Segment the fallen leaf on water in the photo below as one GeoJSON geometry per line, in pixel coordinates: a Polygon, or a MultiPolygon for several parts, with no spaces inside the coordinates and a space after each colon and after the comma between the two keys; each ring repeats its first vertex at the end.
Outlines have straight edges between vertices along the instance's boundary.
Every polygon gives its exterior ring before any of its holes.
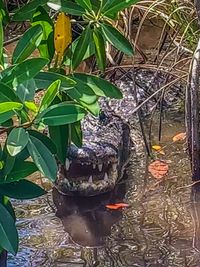
{"type": "Polygon", "coordinates": [[[129,207],[129,204],[125,203],[117,203],[113,204],[110,204],[106,205],[106,208],[114,210],[121,209],[122,208],[129,207]]]}
{"type": "Polygon", "coordinates": [[[154,178],[159,179],[163,178],[167,173],[169,169],[169,167],[167,163],[163,161],[157,160],[153,162],[148,166],[148,170],[154,178]]]}
{"type": "Polygon", "coordinates": [[[180,133],[174,136],[173,138],[173,142],[182,141],[184,141],[186,138],[186,133],[184,132],[182,133],[180,133]]]}
{"type": "Polygon", "coordinates": [[[165,153],[161,146],[159,145],[153,145],[152,148],[153,149],[159,153],[163,155],[165,155],[165,153]]]}

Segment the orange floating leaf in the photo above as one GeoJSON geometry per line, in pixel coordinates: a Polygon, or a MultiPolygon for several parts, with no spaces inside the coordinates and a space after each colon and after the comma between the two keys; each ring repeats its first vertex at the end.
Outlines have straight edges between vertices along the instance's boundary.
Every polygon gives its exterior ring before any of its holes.
{"type": "Polygon", "coordinates": [[[180,133],[174,136],[173,138],[173,142],[182,141],[184,141],[186,138],[186,133],[184,132],[182,133],[180,133]]]}
{"type": "Polygon", "coordinates": [[[128,207],[130,206],[126,203],[118,203],[114,204],[110,204],[106,205],[106,208],[110,209],[115,210],[127,207],[128,207]]]}
{"type": "Polygon", "coordinates": [[[157,160],[153,162],[148,166],[148,170],[154,178],[158,179],[162,179],[167,173],[169,169],[169,167],[167,163],[163,161],[157,160]]]}

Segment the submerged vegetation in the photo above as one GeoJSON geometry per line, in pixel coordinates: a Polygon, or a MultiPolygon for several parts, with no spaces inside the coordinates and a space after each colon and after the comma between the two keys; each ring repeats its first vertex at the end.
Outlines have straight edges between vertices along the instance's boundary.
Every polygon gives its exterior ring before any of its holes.
{"type": "MultiPolygon", "coordinates": [[[[186,100],[187,114],[187,138],[189,146],[189,152],[194,172],[199,162],[199,149],[196,145],[198,140],[199,126],[199,117],[195,117],[194,126],[190,123],[194,117],[192,111],[198,115],[198,62],[195,68],[193,57],[200,36],[198,21],[193,1],[175,0],[171,1],[165,0],[148,1],[130,0],[83,0],[56,0],[8,1],[0,0],[0,160],[0,266],[5,266],[7,252],[17,254],[19,239],[15,224],[16,220],[15,214],[10,198],[19,199],[31,199],[44,195],[46,191],[26,177],[38,171],[54,183],[57,178],[58,168],[65,168],[68,147],[72,143],[78,147],[82,147],[82,137],[81,122],[88,113],[98,117],[101,111],[98,102],[99,97],[119,99],[123,97],[119,88],[109,81],[114,81],[117,70],[125,68],[143,67],[153,69],[158,74],[160,70],[166,73],[166,84],[155,92],[160,109],[160,116],[158,125],[159,139],[161,138],[162,124],[162,100],[169,85],[182,81],[186,84],[190,65],[195,74],[190,73],[186,100]],[[155,25],[159,31],[155,41],[149,50],[140,46],[140,39],[146,26],[150,27],[155,25]],[[8,37],[8,32],[12,33],[19,24],[25,26],[25,32],[16,37],[8,37]],[[12,55],[7,54],[6,45],[18,40],[12,55]],[[176,79],[170,81],[170,74],[174,74],[176,79]],[[191,89],[196,80],[196,86],[191,89]],[[194,100],[196,105],[191,107],[194,100]]],[[[159,165],[155,170],[155,163],[149,166],[149,172],[160,177],[160,166],[165,176],[168,171],[168,165],[158,161],[159,165]]],[[[148,140],[144,137],[147,150],[151,155],[151,150],[163,151],[161,146],[151,146],[151,133],[148,140]]],[[[200,171],[192,175],[195,180],[199,180],[200,171]]],[[[150,95],[146,102],[154,97],[150,95]]],[[[138,111],[143,102],[134,111],[138,111]]],[[[198,50],[196,55],[199,61],[198,50]]]]}

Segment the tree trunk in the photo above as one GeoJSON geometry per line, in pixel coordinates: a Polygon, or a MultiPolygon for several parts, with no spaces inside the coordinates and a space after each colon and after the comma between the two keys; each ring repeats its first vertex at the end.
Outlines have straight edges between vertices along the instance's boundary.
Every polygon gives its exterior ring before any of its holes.
{"type": "Polygon", "coordinates": [[[198,0],[194,0],[194,2],[196,10],[198,21],[199,27],[200,25],[200,1],[198,0]]]}
{"type": "Polygon", "coordinates": [[[200,62],[200,38],[196,49],[197,50],[195,50],[191,64],[186,95],[186,127],[188,146],[191,163],[192,173],[192,177],[193,181],[195,181],[200,180],[200,130],[199,125],[200,127],[199,108],[199,84],[200,62]]]}

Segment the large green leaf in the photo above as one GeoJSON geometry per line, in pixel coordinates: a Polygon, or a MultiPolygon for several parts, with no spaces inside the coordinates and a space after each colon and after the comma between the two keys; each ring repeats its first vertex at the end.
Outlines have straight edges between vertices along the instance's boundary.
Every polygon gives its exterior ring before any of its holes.
{"type": "Polygon", "coordinates": [[[122,98],[122,94],[119,88],[104,79],[101,78],[97,76],[85,74],[83,73],[74,73],[74,74],[70,76],[76,83],[81,85],[81,83],[83,87],[84,85],[89,87],[94,91],[97,96],[103,96],[112,98],[121,99],[122,98]]]}
{"type": "Polygon", "coordinates": [[[13,64],[19,63],[23,61],[29,57],[32,53],[39,45],[42,39],[43,35],[43,30],[41,26],[42,25],[36,25],[34,26],[29,28],[23,35],[17,44],[13,53],[12,60],[13,64]]]}
{"type": "Polygon", "coordinates": [[[27,3],[20,9],[16,11],[12,19],[15,21],[23,21],[32,19],[32,17],[34,13],[38,6],[43,6],[49,1],[47,0],[33,0],[28,3],[27,3]]]}
{"type": "Polygon", "coordinates": [[[16,87],[20,84],[32,78],[47,64],[48,64],[49,61],[47,59],[43,58],[31,58],[33,59],[28,59],[25,61],[16,65],[11,67],[12,68],[7,69],[1,73],[2,77],[3,77],[1,81],[9,86],[16,87]]]}
{"type": "Polygon", "coordinates": [[[105,44],[104,39],[101,32],[97,29],[99,28],[94,28],[93,34],[93,38],[95,45],[95,53],[97,61],[98,66],[100,70],[104,71],[106,66],[106,57],[105,44]]]}
{"type": "Polygon", "coordinates": [[[72,67],[74,71],[79,65],[83,59],[87,51],[88,47],[90,44],[92,39],[91,37],[92,31],[90,27],[90,25],[88,25],[82,33],[81,36],[80,36],[77,44],[72,57],[72,67]]]}
{"type": "Polygon", "coordinates": [[[49,150],[52,154],[56,154],[57,151],[56,146],[54,142],[54,139],[51,140],[47,135],[46,137],[46,135],[34,130],[28,130],[29,134],[29,135],[33,136],[41,141],[49,150]]]}
{"type": "Polygon", "coordinates": [[[34,80],[33,78],[31,79],[26,81],[17,86],[15,91],[17,95],[20,99],[23,102],[27,101],[31,101],[33,100],[35,95],[35,91],[36,85],[34,80]]]}
{"type": "Polygon", "coordinates": [[[9,87],[5,84],[1,82],[0,83],[0,102],[20,102],[20,100],[17,96],[14,90],[9,87]]]}
{"type": "Polygon", "coordinates": [[[56,96],[59,91],[60,86],[61,82],[60,80],[57,80],[51,84],[48,88],[43,98],[42,99],[39,110],[41,112],[50,106],[50,105],[56,96]]]}
{"type": "Polygon", "coordinates": [[[101,29],[104,36],[107,40],[109,42],[115,47],[119,50],[128,55],[128,56],[132,56],[133,54],[133,50],[132,46],[128,40],[116,29],[110,25],[101,23],[101,29]]]}
{"type": "Polygon", "coordinates": [[[38,48],[40,53],[41,57],[47,58],[51,61],[52,57],[53,58],[55,50],[54,48],[53,33],[53,22],[46,10],[43,7],[39,6],[36,11],[33,17],[32,24],[33,26],[38,25],[40,25],[42,28],[43,35],[42,40],[38,48]]]}
{"type": "Polygon", "coordinates": [[[28,148],[29,153],[31,156],[34,162],[40,171],[44,176],[48,178],[52,181],[54,181],[56,180],[57,172],[57,165],[54,157],[51,152],[42,141],[41,141],[37,138],[33,136],[30,136],[27,148],[28,148]]]}
{"type": "Polygon", "coordinates": [[[0,243],[0,247],[13,254],[16,254],[18,249],[18,235],[15,224],[13,218],[6,208],[0,203],[0,243]]]}
{"type": "Polygon", "coordinates": [[[51,85],[54,81],[59,80],[61,81],[61,87],[65,88],[65,90],[67,90],[71,88],[73,88],[76,83],[76,82],[68,77],[57,73],[49,72],[39,72],[34,78],[36,85],[37,89],[45,89],[51,85]]]}
{"type": "Polygon", "coordinates": [[[7,140],[6,145],[8,151],[11,156],[15,156],[23,150],[26,146],[28,142],[29,136],[28,132],[26,131],[22,128],[15,128],[13,129],[12,129],[8,136],[7,140]]]}
{"type": "Polygon", "coordinates": [[[92,6],[90,0],[75,0],[77,3],[85,9],[91,11],[92,10],[92,6]]]}
{"type": "Polygon", "coordinates": [[[50,0],[52,1],[48,1],[47,5],[53,9],[60,12],[65,12],[72,15],[77,16],[82,16],[85,12],[84,8],[83,8],[79,5],[75,3],[68,1],[67,2],[64,0],[50,0]]]}
{"type": "Polygon", "coordinates": [[[1,180],[0,178],[0,184],[9,183],[13,182],[18,181],[27,177],[37,171],[38,171],[38,169],[36,165],[32,162],[26,161],[21,161],[17,160],[14,165],[11,172],[3,179],[1,180]]]}
{"type": "Polygon", "coordinates": [[[18,199],[30,199],[39,197],[45,194],[46,192],[46,191],[37,185],[25,179],[21,180],[19,180],[19,181],[6,184],[0,184],[0,194],[3,195],[7,196],[11,198],[18,199]]]}
{"type": "Polygon", "coordinates": [[[69,130],[69,125],[63,125],[59,126],[49,126],[49,133],[52,140],[54,140],[55,146],[56,144],[57,152],[57,156],[61,163],[64,164],[66,159],[67,151],[68,142],[69,130]]]}
{"type": "Polygon", "coordinates": [[[74,103],[65,102],[51,106],[46,110],[40,114],[38,120],[42,122],[47,125],[52,126],[57,126],[61,125],[70,124],[80,120],[85,116],[87,112],[86,111],[83,107],[74,103]]]}
{"type": "Polygon", "coordinates": [[[126,8],[130,7],[130,6],[135,4],[141,0],[121,0],[123,1],[115,0],[101,0],[103,1],[102,8],[102,12],[104,15],[113,19],[116,18],[116,14],[120,11],[121,11],[126,8]]]}

